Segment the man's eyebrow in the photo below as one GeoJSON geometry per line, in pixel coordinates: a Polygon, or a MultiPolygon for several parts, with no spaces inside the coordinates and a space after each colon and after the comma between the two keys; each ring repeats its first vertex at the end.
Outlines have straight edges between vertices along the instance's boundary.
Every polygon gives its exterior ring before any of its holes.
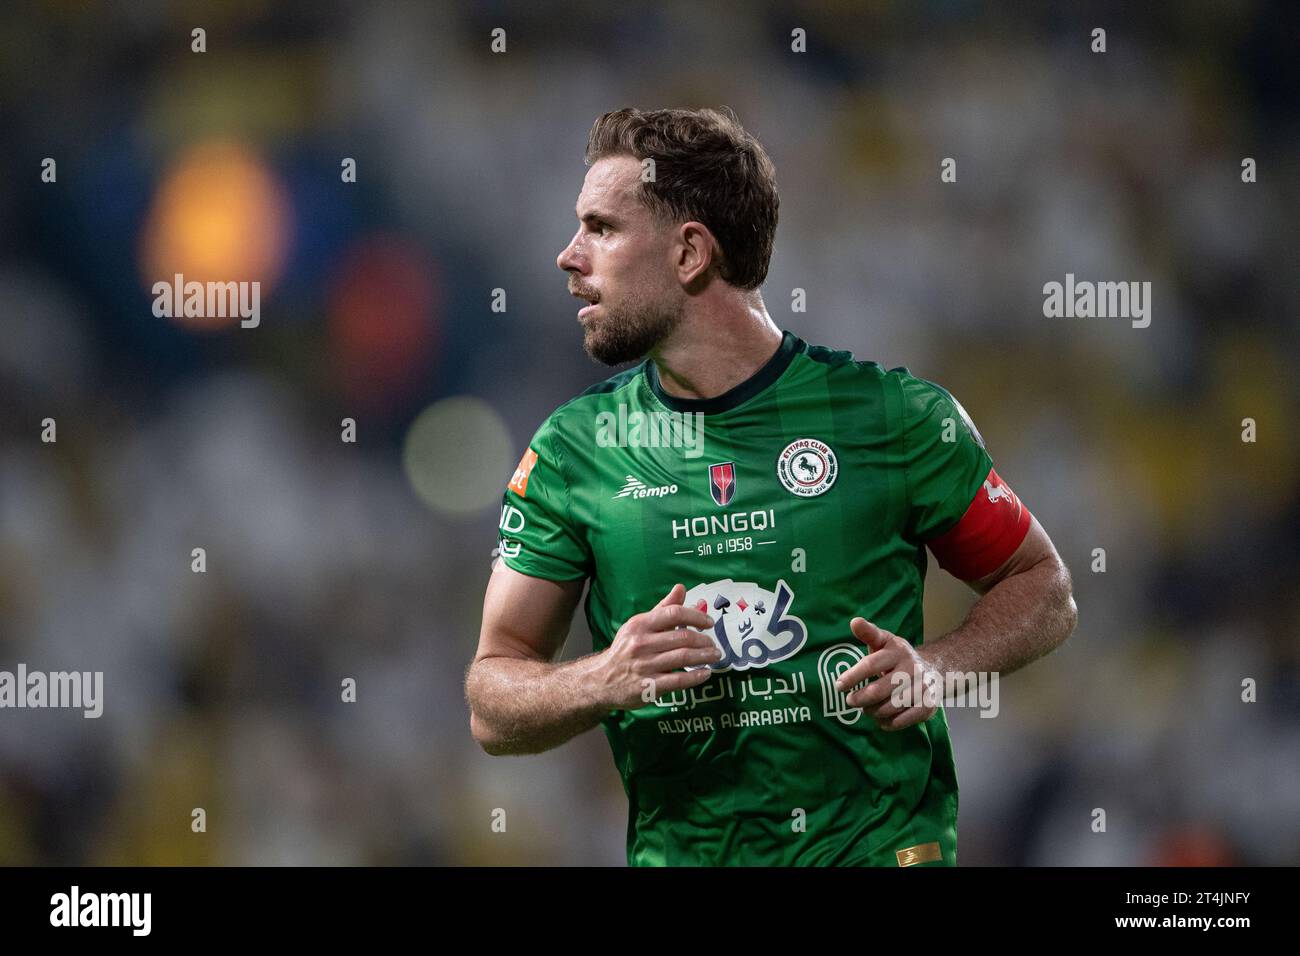
{"type": "Polygon", "coordinates": [[[579,214],[575,208],[575,213],[581,222],[585,223],[589,223],[594,220],[605,222],[610,224],[614,224],[614,219],[607,213],[597,210],[590,210],[584,214],[579,214]]]}

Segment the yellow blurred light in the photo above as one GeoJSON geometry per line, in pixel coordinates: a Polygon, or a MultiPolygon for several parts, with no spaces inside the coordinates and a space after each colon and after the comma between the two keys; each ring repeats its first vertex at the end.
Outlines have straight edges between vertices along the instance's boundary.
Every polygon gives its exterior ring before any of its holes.
{"type": "MultiPolygon", "coordinates": [[[[268,168],[251,150],[237,143],[220,141],[200,144],[182,155],[163,179],[153,199],[141,237],[140,256],[142,277],[149,288],[159,281],[171,283],[177,273],[187,282],[260,281],[263,301],[279,277],[287,255],[292,229],[292,210],[285,190],[268,168]]],[[[176,321],[192,326],[210,327],[234,323],[237,318],[200,318],[177,316],[176,321]]]]}

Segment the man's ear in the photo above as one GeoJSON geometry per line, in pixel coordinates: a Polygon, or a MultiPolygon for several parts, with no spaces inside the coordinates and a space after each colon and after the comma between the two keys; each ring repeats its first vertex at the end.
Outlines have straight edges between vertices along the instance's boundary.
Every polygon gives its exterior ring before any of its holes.
{"type": "Polygon", "coordinates": [[[677,246],[676,265],[679,281],[686,287],[697,286],[707,279],[711,271],[721,264],[721,254],[720,245],[707,226],[697,221],[690,221],[680,225],[677,232],[678,241],[677,246]]]}

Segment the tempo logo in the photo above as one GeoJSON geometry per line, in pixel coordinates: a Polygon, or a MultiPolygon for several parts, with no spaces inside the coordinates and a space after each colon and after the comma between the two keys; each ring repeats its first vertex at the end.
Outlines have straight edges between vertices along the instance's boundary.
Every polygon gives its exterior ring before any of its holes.
{"type": "Polygon", "coordinates": [[[90,893],[82,895],[77,885],[73,885],[69,893],[56,893],[51,898],[50,925],[56,927],[131,927],[135,936],[148,936],[151,930],[151,893],[90,893]]]}

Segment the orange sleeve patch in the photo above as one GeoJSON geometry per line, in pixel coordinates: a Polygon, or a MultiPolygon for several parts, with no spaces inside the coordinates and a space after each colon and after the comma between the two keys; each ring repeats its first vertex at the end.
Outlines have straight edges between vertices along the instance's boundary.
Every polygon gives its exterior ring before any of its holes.
{"type": "Polygon", "coordinates": [[[508,489],[514,491],[522,497],[526,497],[527,484],[532,470],[538,460],[538,455],[529,447],[522,457],[508,485],[508,489]]]}

